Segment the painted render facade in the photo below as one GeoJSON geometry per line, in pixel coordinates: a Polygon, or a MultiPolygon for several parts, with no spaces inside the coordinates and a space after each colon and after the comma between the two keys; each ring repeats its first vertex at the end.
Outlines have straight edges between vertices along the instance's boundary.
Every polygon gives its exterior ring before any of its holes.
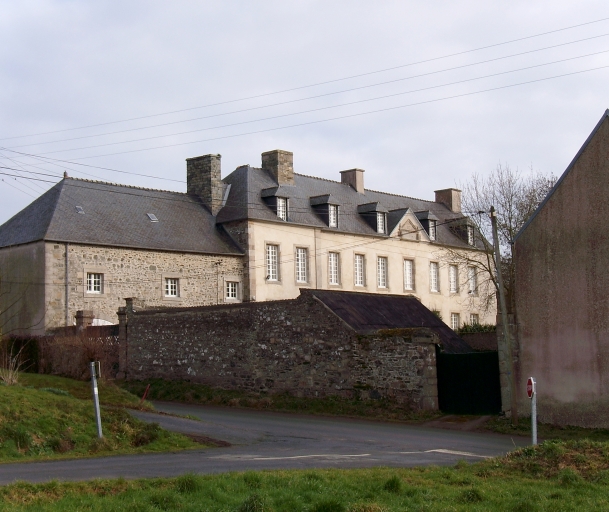
{"type": "Polygon", "coordinates": [[[609,239],[606,226],[609,213],[609,109],[603,115],[596,127],[546,198],[515,239],[516,291],[516,317],[518,344],[517,387],[520,414],[530,414],[530,404],[526,396],[526,380],[532,375],[537,381],[539,420],[548,423],[608,428],[609,424],[609,262],[609,239]]]}

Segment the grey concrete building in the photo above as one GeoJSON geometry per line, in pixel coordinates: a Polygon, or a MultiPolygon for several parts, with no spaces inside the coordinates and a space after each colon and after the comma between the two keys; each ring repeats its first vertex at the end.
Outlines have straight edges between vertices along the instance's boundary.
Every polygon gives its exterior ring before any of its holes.
{"type": "Polygon", "coordinates": [[[515,238],[515,284],[518,349],[517,390],[520,414],[530,414],[530,405],[526,395],[526,379],[531,376],[537,378],[539,416],[542,422],[609,428],[609,237],[606,232],[609,215],[609,110],[607,110],[566,170],[532,217],[515,238]]]}

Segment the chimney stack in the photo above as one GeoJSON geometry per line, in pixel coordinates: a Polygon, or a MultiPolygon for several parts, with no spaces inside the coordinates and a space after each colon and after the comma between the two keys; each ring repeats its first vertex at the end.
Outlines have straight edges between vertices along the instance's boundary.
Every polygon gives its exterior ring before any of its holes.
{"type": "Polygon", "coordinates": [[[452,188],[440,190],[435,191],[435,202],[443,204],[453,213],[461,213],[461,190],[456,189],[452,188]]]}
{"type": "Polygon", "coordinates": [[[262,153],[262,168],[271,174],[278,184],[279,185],[294,185],[293,154],[292,152],[281,150],[274,150],[262,153]]]}
{"type": "Polygon", "coordinates": [[[362,169],[351,169],[349,170],[341,171],[341,183],[349,185],[359,193],[365,193],[363,175],[365,171],[362,169]]]}
{"type": "Polygon", "coordinates": [[[216,216],[220,209],[222,204],[224,187],[221,178],[221,155],[216,155],[211,154],[187,159],[187,194],[199,196],[204,204],[208,207],[212,214],[216,216]]]}

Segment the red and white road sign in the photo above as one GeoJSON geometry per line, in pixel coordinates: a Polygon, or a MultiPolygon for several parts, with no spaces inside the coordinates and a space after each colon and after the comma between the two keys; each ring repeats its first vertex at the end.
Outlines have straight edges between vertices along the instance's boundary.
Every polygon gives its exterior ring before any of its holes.
{"type": "Polygon", "coordinates": [[[533,377],[529,377],[527,381],[527,392],[528,398],[532,398],[536,391],[535,380],[533,377]]]}

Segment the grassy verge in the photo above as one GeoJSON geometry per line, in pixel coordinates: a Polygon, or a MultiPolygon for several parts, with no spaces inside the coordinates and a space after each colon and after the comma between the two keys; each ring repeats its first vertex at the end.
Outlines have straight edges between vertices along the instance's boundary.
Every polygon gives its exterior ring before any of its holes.
{"type": "MultiPolygon", "coordinates": [[[[596,429],[568,426],[559,426],[547,424],[538,424],[538,438],[542,440],[568,440],[589,439],[595,441],[609,441],[609,429],[596,429]]],[[[511,420],[504,417],[494,417],[484,424],[484,428],[491,431],[504,434],[523,436],[531,436],[531,422],[530,418],[520,418],[519,424],[516,427],[511,424],[511,420]]]]}
{"type": "MultiPolygon", "coordinates": [[[[92,401],[77,398],[61,386],[70,379],[51,378],[51,380],[39,379],[40,389],[20,385],[0,386],[0,462],[17,462],[58,458],[108,455],[176,450],[201,447],[185,436],[165,431],[156,424],[149,424],[135,419],[122,407],[102,406],[102,428],[105,436],[100,441],[97,437],[92,401]]],[[[125,401],[126,392],[117,388],[116,399],[109,399],[110,403],[125,401]]],[[[32,382],[31,378],[24,378],[23,383],[32,382]]]]}
{"type": "Polygon", "coordinates": [[[503,457],[474,464],[460,463],[454,468],[435,467],[406,469],[381,468],[353,470],[279,471],[237,473],[205,476],[186,475],[175,479],[93,481],[80,483],[16,484],[0,488],[0,507],[4,510],[33,510],[52,511],[75,510],[152,511],[157,510],[267,512],[383,512],[411,510],[440,511],[484,511],[505,510],[516,511],[607,510],[609,506],[609,443],[572,442],[548,442],[536,448],[525,448],[503,457]]]}
{"type": "MultiPolygon", "coordinates": [[[[19,376],[19,383],[23,386],[38,389],[44,388],[59,389],[67,392],[72,396],[79,399],[90,400],[92,395],[91,386],[90,381],[80,381],[72,379],[49,375],[26,373],[21,373],[19,376]]],[[[141,399],[126,390],[119,387],[112,382],[98,381],[98,387],[100,403],[104,405],[152,410],[152,405],[146,401],[140,405],[141,399]]]]}
{"type": "Polygon", "coordinates": [[[145,381],[132,381],[118,382],[121,387],[138,396],[142,396],[147,385],[151,384],[148,399],[201,404],[218,405],[290,412],[370,418],[382,420],[419,421],[428,421],[442,414],[424,411],[413,411],[407,406],[388,400],[367,400],[345,399],[337,397],[313,398],[309,397],[303,398],[285,394],[260,394],[248,392],[220,389],[185,381],[166,381],[159,378],[145,381]]]}

